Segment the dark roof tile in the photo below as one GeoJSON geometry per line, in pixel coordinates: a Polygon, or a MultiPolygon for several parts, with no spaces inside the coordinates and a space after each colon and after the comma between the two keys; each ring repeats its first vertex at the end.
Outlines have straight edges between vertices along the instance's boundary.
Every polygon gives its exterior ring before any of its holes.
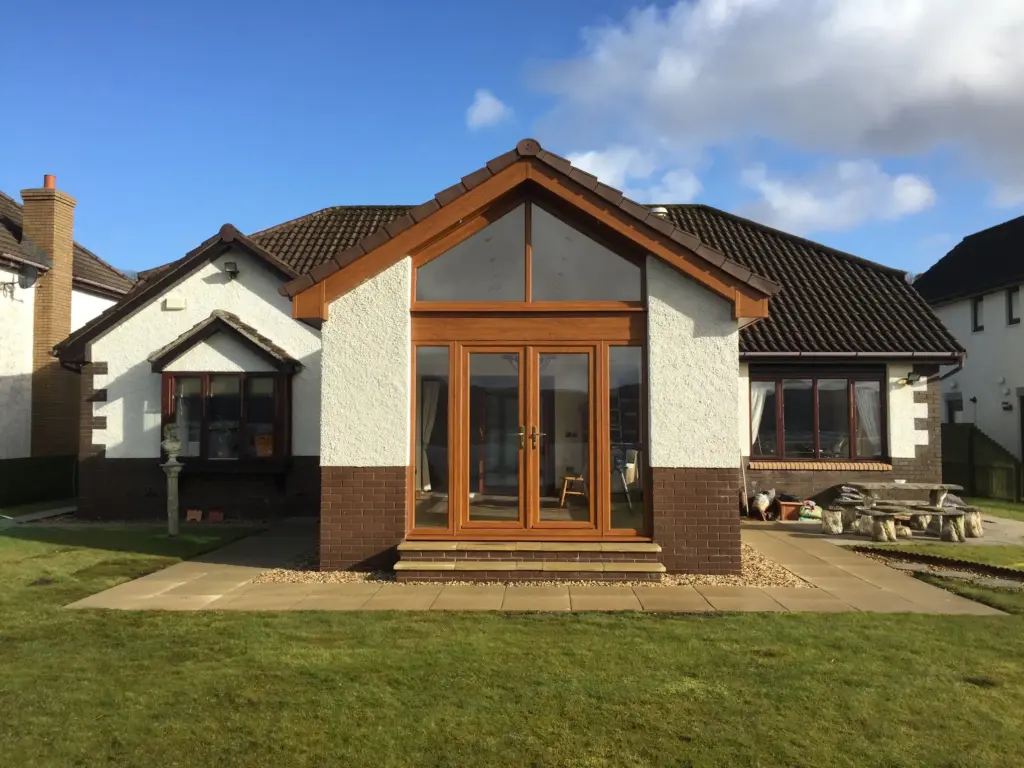
{"type": "MultiPolygon", "coordinates": [[[[72,279],[82,288],[91,289],[114,295],[124,295],[132,289],[135,281],[112,266],[78,243],[73,244],[72,279]]],[[[22,205],[8,195],[0,192],[0,253],[6,253],[23,258],[43,268],[49,268],[51,264],[50,258],[22,241],[22,205]]]]}
{"type": "Polygon", "coordinates": [[[965,237],[960,243],[928,270],[915,280],[914,286],[929,302],[939,303],[983,293],[1018,283],[1024,282],[1024,260],[1020,257],[1024,246],[1024,215],[965,237]]]}

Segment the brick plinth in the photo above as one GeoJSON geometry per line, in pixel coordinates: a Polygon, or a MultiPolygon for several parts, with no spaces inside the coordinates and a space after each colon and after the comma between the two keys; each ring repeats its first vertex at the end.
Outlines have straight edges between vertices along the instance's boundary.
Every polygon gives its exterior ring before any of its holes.
{"type": "Polygon", "coordinates": [[[662,546],[661,560],[669,572],[716,574],[737,574],[740,570],[739,469],[677,468],[652,467],[652,508],[654,541],[662,546]]]}
{"type": "Polygon", "coordinates": [[[405,536],[408,467],[321,467],[320,568],[326,570],[352,569],[361,570],[390,569],[397,560],[397,546],[405,536]]]}

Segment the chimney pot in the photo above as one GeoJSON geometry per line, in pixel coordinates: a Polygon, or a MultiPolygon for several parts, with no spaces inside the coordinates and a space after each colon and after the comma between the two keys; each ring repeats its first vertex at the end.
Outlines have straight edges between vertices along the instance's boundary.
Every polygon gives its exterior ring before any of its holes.
{"type": "Polygon", "coordinates": [[[44,174],[44,180],[43,185],[45,189],[56,189],[55,175],[49,174],[44,174]]]}

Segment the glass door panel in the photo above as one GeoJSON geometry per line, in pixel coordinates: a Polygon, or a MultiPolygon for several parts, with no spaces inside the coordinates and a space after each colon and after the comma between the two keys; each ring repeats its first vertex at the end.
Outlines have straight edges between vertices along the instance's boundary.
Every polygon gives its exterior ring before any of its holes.
{"type": "Polygon", "coordinates": [[[587,351],[574,352],[538,352],[536,370],[538,393],[537,420],[530,425],[531,448],[537,453],[537,487],[539,491],[538,520],[543,524],[591,524],[593,507],[591,435],[592,431],[591,356],[587,351]]]}
{"type": "Polygon", "coordinates": [[[469,352],[468,357],[468,464],[466,468],[468,481],[467,520],[469,524],[504,527],[522,527],[524,518],[521,501],[522,459],[525,443],[521,378],[522,356],[519,350],[496,352],[469,352]]]}

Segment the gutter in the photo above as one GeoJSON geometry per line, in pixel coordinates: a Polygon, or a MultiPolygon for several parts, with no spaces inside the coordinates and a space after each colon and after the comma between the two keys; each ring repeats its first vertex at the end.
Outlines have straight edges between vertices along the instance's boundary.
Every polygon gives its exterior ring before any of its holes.
{"type": "Polygon", "coordinates": [[[924,359],[933,361],[942,360],[955,360],[960,362],[961,366],[966,353],[933,352],[776,352],[740,352],[740,359],[777,358],[807,358],[880,359],[924,359]]]}

